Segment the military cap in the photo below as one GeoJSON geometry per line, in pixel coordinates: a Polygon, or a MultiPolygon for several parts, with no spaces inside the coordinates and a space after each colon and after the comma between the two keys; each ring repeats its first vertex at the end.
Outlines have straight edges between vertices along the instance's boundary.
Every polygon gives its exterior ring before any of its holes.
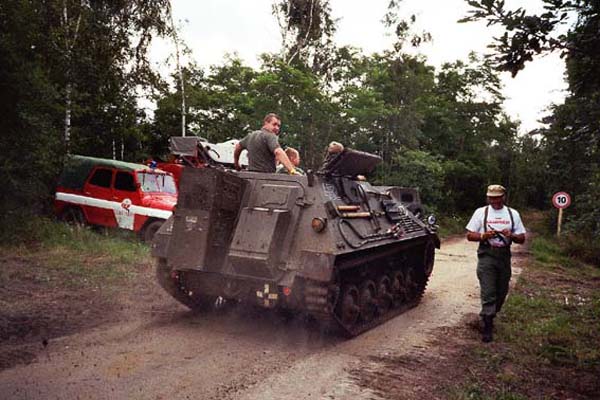
{"type": "Polygon", "coordinates": [[[497,197],[502,196],[505,194],[506,190],[502,185],[494,184],[493,185],[489,185],[487,189],[487,197],[497,197]]]}

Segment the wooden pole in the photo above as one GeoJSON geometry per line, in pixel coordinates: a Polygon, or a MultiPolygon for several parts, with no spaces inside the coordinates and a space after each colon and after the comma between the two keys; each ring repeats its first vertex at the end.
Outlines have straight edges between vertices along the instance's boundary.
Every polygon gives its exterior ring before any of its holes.
{"type": "Polygon", "coordinates": [[[557,233],[557,236],[560,236],[561,232],[562,219],[563,215],[563,209],[561,208],[559,208],[558,215],[557,233]]]}

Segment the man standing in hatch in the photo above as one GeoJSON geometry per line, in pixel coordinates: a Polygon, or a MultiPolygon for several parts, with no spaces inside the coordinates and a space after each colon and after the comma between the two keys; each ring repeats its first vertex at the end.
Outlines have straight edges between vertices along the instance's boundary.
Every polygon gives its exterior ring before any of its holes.
{"type": "Polygon", "coordinates": [[[490,185],[487,189],[487,201],[489,205],[477,209],[466,226],[467,232],[467,240],[479,242],[478,253],[477,276],[480,284],[482,308],[480,314],[484,324],[482,339],[485,343],[493,340],[493,319],[500,310],[508,293],[511,274],[511,252],[510,247],[512,243],[524,244],[526,231],[518,212],[505,205],[505,188],[500,185],[490,185]]]}
{"type": "Polygon", "coordinates": [[[236,144],[234,151],[234,167],[238,170],[242,169],[239,163],[239,156],[245,148],[248,152],[249,171],[268,173],[275,173],[277,162],[281,163],[287,170],[289,174],[296,174],[294,166],[278,142],[278,136],[281,125],[281,118],[276,114],[270,113],[265,116],[263,123],[263,127],[259,130],[252,132],[236,144]]]}

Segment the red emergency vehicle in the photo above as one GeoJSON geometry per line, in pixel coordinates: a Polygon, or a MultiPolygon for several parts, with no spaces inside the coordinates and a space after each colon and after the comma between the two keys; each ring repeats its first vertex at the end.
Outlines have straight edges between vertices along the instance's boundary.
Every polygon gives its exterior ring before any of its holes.
{"type": "MultiPolygon", "coordinates": [[[[234,139],[225,142],[213,144],[201,137],[195,136],[189,136],[185,137],[171,137],[169,145],[171,160],[166,162],[160,161],[156,161],[158,167],[173,174],[177,186],[184,167],[202,168],[208,165],[219,165],[228,168],[233,168],[234,160],[233,156],[235,147],[238,140],[234,139]]],[[[239,162],[243,166],[248,166],[247,152],[242,152],[239,162]]]]}
{"type": "Polygon", "coordinates": [[[145,242],[149,242],[165,220],[169,218],[177,201],[177,187],[171,173],[145,165],[105,159],[81,156],[70,156],[58,181],[54,205],[56,215],[66,221],[108,227],[116,227],[136,231],[145,242]]]}

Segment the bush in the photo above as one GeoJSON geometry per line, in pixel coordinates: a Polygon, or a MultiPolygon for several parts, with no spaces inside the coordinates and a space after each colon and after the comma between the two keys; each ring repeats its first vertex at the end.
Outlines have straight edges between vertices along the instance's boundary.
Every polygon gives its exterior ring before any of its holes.
{"type": "Polygon", "coordinates": [[[419,190],[422,202],[430,206],[434,209],[439,209],[444,196],[443,191],[443,172],[442,165],[439,159],[425,152],[416,150],[399,151],[395,155],[387,175],[379,177],[382,182],[387,185],[411,187],[419,190]]]}
{"type": "Polygon", "coordinates": [[[453,215],[439,215],[439,235],[443,238],[453,235],[464,235],[466,232],[465,227],[467,224],[470,217],[471,216],[451,214],[453,215]]]}
{"type": "Polygon", "coordinates": [[[44,232],[48,230],[49,219],[40,217],[34,213],[23,209],[17,209],[8,211],[0,216],[0,242],[6,245],[11,245],[28,244],[32,242],[36,242],[46,235],[44,232]]]}
{"type": "Polygon", "coordinates": [[[588,237],[571,233],[561,236],[560,246],[563,253],[568,256],[600,268],[600,241],[596,240],[592,240],[588,237]]]}

